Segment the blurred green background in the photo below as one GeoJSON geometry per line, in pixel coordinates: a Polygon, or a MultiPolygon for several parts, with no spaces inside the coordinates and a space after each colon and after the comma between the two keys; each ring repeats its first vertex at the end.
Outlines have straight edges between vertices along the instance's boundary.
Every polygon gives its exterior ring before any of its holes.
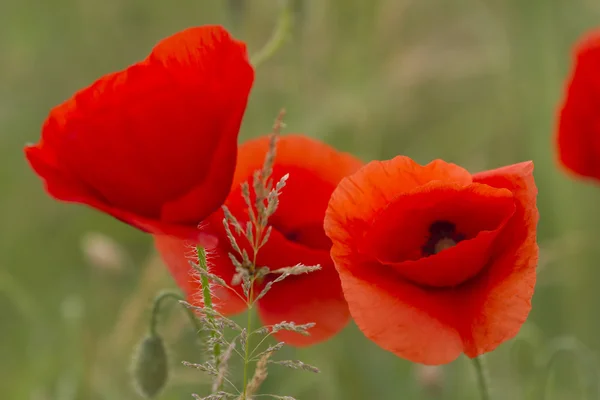
{"type": "MultiPolygon", "coordinates": [[[[440,157],[476,171],[530,159],[535,161],[540,210],[539,239],[542,250],[533,312],[520,337],[534,342],[507,342],[488,357],[497,399],[533,399],[536,374],[533,355],[542,356],[555,337],[574,336],[590,349],[586,354],[593,356],[600,347],[600,279],[598,239],[600,188],[592,183],[571,180],[557,169],[552,141],[557,109],[570,64],[572,43],[586,30],[600,23],[599,0],[422,0],[299,0],[293,37],[272,59],[259,68],[242,129],[243,139],[268,132],[280,107],[287,107],[287,131],[305,132],[368,160],[406,154],[423,163],[440,157]]],[[[269,38],[279,8],[274,0],[183,0],[170,2],[163,0],[0,0],[0,399],[8,400],[138,399],[127,378],[131,350],[145,329],[151,299],[158,290],[175,286],[155,257],[149,236],[88,208],[51,201],[23,158],[23,144],[39,140],[40,127],[50,108],[105,73],[122,68],[144,57],[158,40],[188,26],[213,23],[226,25],[255,52],[269,38]],[[106,250],[99,232],[116,242],[106,250]]],[[[352,323],[344,332],[325,344],[283,354],[319,366],[321,374],[272,368],[262,391],[294,396],[302,400],[341,399],[478,399],[471,365],[464,358],[437,370],[423,370],[369,343],[352,323]]],[[[191,392],[206,393],[206,378],[198,371],[181,367],[179,360],[198,361],[201,351],[177,309],[161,325],[171,347],[172,379],[160,400],[189,399],[191,392]]],[[[589,366],[579,372],[576,357],[560,357],[548,399],[584,399],[580,376],[599,377],[589,366]]]]}

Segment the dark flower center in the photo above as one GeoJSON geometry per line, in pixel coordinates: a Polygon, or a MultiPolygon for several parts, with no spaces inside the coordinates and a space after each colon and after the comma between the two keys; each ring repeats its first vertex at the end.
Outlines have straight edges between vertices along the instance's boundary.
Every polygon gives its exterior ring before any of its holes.
{"type": "Polygon", "coordinates": [[[444,250],[454,246],[459,242],[466,238],[464,234],[457,232],[455,224],[448,221],[434,221],[429,228],[429,238],[422,248],[422,252],[425,257],[434,255],[444,250]]]}

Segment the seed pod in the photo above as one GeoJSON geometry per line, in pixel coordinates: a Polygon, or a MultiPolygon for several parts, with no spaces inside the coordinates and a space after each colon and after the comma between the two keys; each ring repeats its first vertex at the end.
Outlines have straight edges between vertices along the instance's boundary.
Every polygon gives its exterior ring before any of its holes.
{"type": "Polygon", "coordinates": [[[165,387],[168,377],[168,359],[166,349],[163,341],[161,337],[155,334],[149,334],[141,341],[133,358],[132,371],[133,382],[139,394],[146,399],[153,399],[165,387]]]}

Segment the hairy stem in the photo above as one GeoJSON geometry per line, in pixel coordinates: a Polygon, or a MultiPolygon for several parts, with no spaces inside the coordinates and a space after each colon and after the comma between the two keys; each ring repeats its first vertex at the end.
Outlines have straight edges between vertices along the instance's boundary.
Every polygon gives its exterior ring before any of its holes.
{"type": "Polygon", "coordinates": [[[482,400],[491,400],[490,388],[489,375],[482,356],[471,358],[476,372],[477,378],[482,400]]]}
{"type": "Polygon", "coordinates": [[[248,369],[250,361],[250,344],[252,324],[252,305],[254,294],[254,281],[252,277],[252,279],[248,299],[248,311],[246,331],[246,337],[244,349],[244,363],[243,382],[243,386],[242,399],[246,400],[247,396],[247,389],[249,377],[249,373],[248,369]]]}
{"type": "MultiPolygon", "coordinates": [[[[210,283],[208,277],[202,273],[200,277],[202,289],[202,293],[204,308],[210,311],[214,311],[211,292],[210,291],[210,283]]],[[[205,248],[197,245],[198,261],[198,265],[200,269],[208,273],[208,267],[205,248]]],[[[220,344],[215,342],[212,347],[215,366],[218,370],[220,362],[221,349],[220,344]]],[[[213,313],[206,313],[206,318],[214,327],[215,321],[213,313]]],[[[211,339],[216,340],[216,334],[211,330],[211,339]]]]}

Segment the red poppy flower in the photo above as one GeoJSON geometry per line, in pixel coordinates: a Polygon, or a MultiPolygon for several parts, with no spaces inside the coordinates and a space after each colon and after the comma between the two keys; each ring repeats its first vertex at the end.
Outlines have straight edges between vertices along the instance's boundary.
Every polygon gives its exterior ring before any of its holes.
{"type": "Polygon", "coordinates": [[[556,142],[559,160],[562,166],[568,171],[579,176],[600,179],[600,29],[585,36],[576,47],[574,65],[566,90],[566,94],[560,111],[556,142]]]}
{"type": "MultiPolygon", "coordinates": [[[[270,220],[272,232],[266,245],[259,250],[257,261],[257,266],[267,266],[272,270],[293,266],[299,263],[310,265],[320,264],[322,270],[298,276],[291,276],[273,285],[267,294],[258,301],[258,312],[265,325],[277,324],[283,321],[292,321],[298,324],[313,322],[317,325],[310,330],[310,337],[291,332],[277,332],[278,339],[295,346],[310,345],[327,339],[341,330],[349,320],[349,313],[330,254],[331,243],[323,231],[323,219],[331,193],[342,178],[354,172],[361,166],[360,162],[349,154],[339,152],[323,143],[302,135],[285,135],[279,139],[272,178],[276,181],[289,172],[290,177],[280,197],[279,207],[270,220]]],[[[247,220],[247,208],[241,195],[240,183],[252,180],[253,172],[261,168],[268,149],[268,137],[262,137],[240,146],[233,188],[225,203],[234,216],[244,225],[247,220]]],[[[167,237],[156,236],[156,245],[176,281],[193,303],[202,304],[199,284],[194,277],[188,261],[194,254],[190,244],[167,237]]],[[[212,272],[231,283],[235,270],[227,254],[234,253],[225,234],[222,223],[223,213],[218,211],[210,219],[209,229],[215,229],[219,238],[219,246],[208,254],[212,272]]],[[[246,309],[245,303],[234,293],[225,289],[218,288],[214,291],[216,308],[226,315],[236,314],[246,309]]],[[[257,289],[257,294],[271,278],[267,276],[257,289]]],[[[237,241],[241,245],[246,242],[241,238],[237,241]]]]}
{"type": "Polygon", "coordinates": [[[161,41],[146,59],[122,71],[106,75],[51,111],[43,127],[41,142],[25,147],[26,156],[32,168],[44,181],[47,192],[56,199],[88,205],[145,231],[206,241],[211,238],[199,233],[198,223],[220,207],[229,192],[235,167],[238,133],[254,77],[254,71],[248,61],[245,45],[233,39],[222,27],[205,26],[187,29],[161,41]]]}
{"type": "Polygon", "coordinates": [[[325,218],[325,231],[333,243],[331,254],[341,279],[343,289],[352,316],[365,335],[383,348],[411,361],[426,364],[444,364],[464,353],[471,358],[490,351],[501,343],[515,336],[528,316],[535,284],[538,249],[536,242],[536,228],[538,217],[536,202],[537,191],[532,175],[534,164],[527,162],[472,175],[461,167],[438,160],[422,167],[406,157],[400,156],[391,160],[371,162],[354,174],[344,179],[333,193],[325,218]]]}

